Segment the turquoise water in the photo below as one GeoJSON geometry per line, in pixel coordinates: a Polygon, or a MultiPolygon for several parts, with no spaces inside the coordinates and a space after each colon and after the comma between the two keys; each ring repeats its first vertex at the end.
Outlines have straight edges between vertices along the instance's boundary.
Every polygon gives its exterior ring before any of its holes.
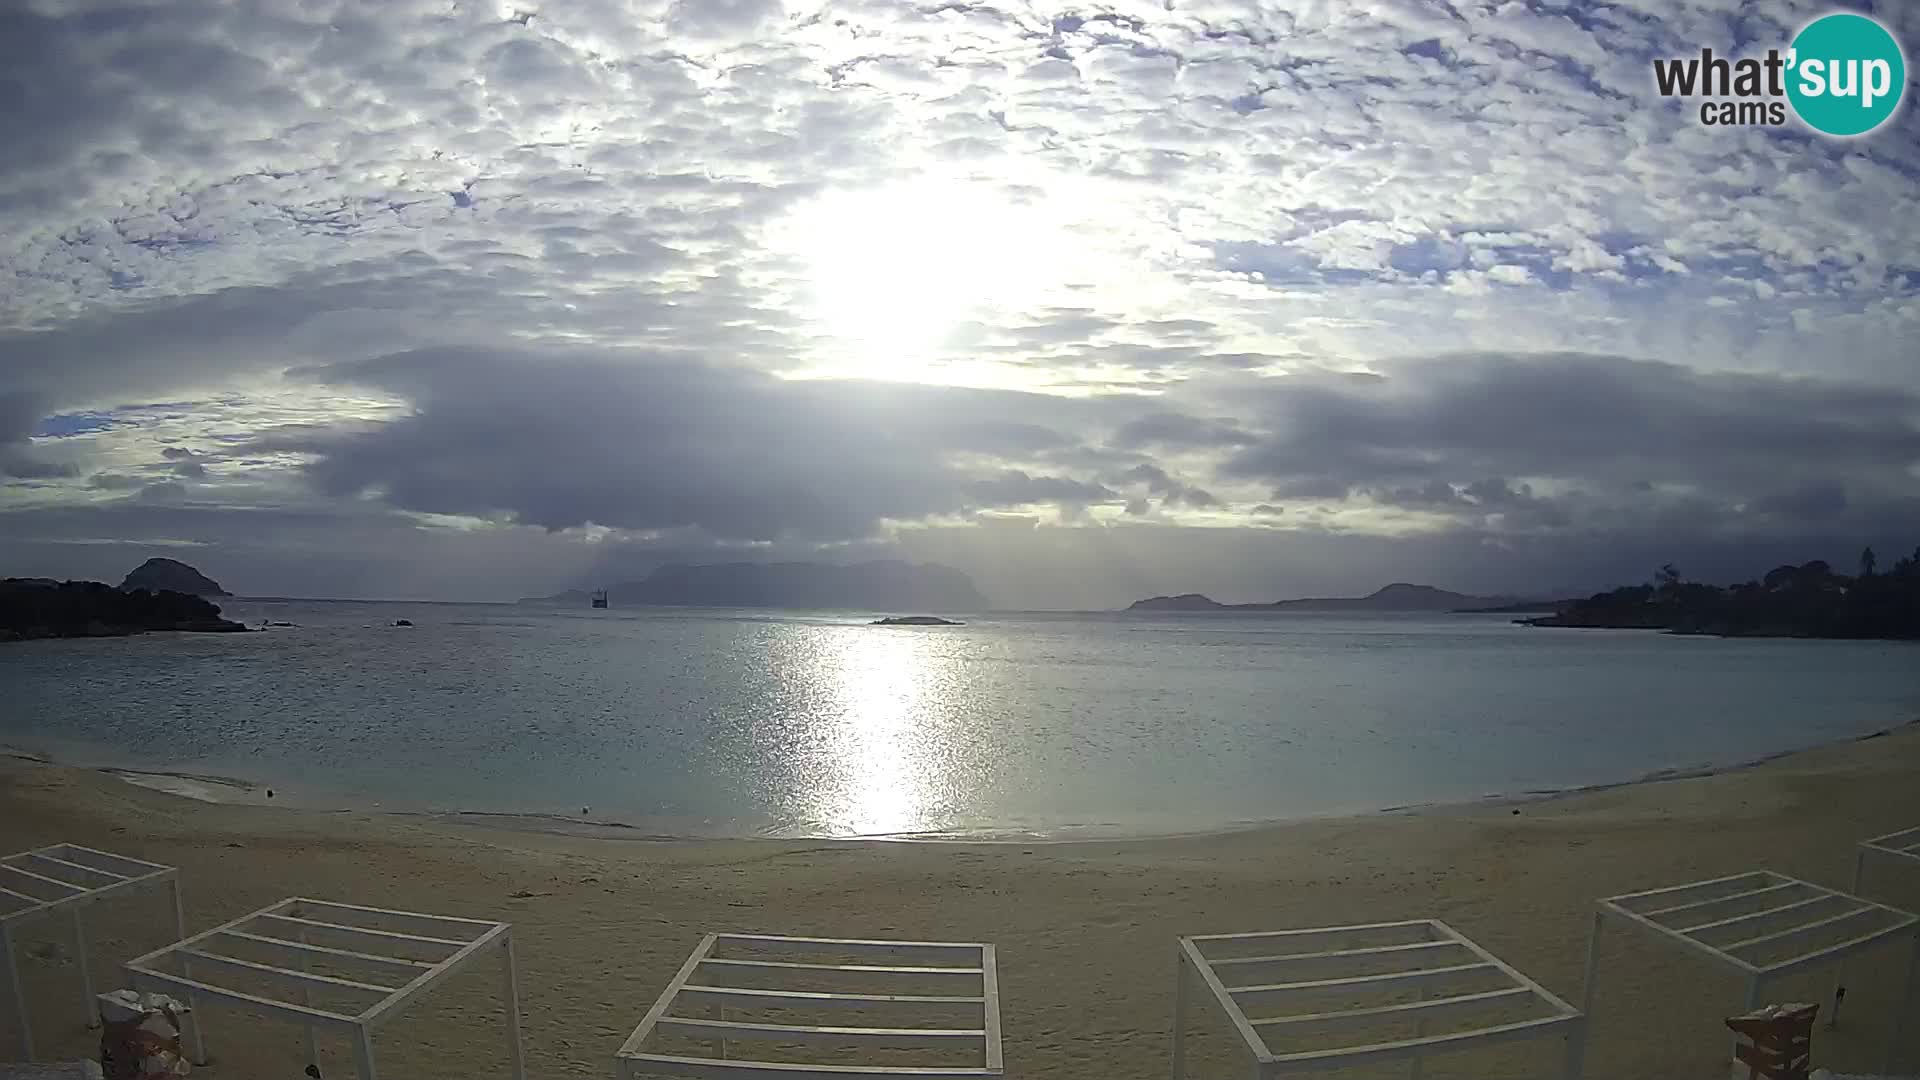
{"type": "Polygon", "coordinates": [[[81,763],[245,777],[274,786],[281,798],[316,805],[580,815],[677,835],[1042,834],[1167,832],[1629,780],[1660,770],[1728,765],[1920,718],[1920,651],[1910,644],[1676,638],[1640,632],[1529,630],[1500,617],[989,615],[946,629],[865,626],[870,616],[668,610],[595,612],[484,605],[226,601],[232,618],[300,623],[262,633],[16,643],[0,647],[0,743],[81,763]]]}

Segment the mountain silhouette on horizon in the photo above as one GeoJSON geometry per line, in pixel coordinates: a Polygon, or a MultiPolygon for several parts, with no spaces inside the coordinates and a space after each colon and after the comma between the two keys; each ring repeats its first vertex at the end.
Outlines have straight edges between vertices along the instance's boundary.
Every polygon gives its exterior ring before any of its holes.
{"type": "Polygon", "coordinates": [[[1299,598],[1266,603],[1224,604],[1198,593],[1154,597],[1134,602],[1125,610],[1135,612],[1280,611],[1368,611],[1443,612],[1520,603],[1519,598],[1500,596],[1477,596],[1440,589],[1430,585],[1396,582],[1385,586],[1364,597],[1299,598]]]}
{"type": "MultiPolygon", "coordinates": [[[[897,560],[883,560],[849,564],[807,562],[691,564],[664,564],[643,579],[608,585],[611,606],[757,607],[761,608],[980,611],[988,606],[985,598],[963,571],[937,564],[918,564],[897,560]]],[[[522,602],[587,605],[588,591],[569,590],[550,597],[534,598],[522,602]]]]}

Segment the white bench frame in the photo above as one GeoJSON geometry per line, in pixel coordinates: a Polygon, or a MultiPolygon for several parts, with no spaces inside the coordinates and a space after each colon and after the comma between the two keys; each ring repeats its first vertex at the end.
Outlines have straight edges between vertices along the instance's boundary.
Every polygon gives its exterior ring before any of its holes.
{"type": "Polygon", "coordinates": [[[0,858],[0,952],[4,952],[9,994],[16,1012],[25,1060],[35,1059],[30,1019],[17,964],[15,927],[64,910],[70,912],[82,982],[82,1012],[88,1027],[98,1026],[84,917],[86,905],[134,891],[167,887],[170,892],[176,934],[184,937],[184,915],[177,868],[78,845],[60,843],[0,858]]]}
{"type": "MultiPolygon", "coordinates": [[[[1850,892],[1855,895],[1864,895],[1863,886],[1868,856],[1873,855],[1920,864],[1920,826],[1858,842],[1850,892]]],[[[1830,1028],[1837,1026],[1842,1002],[1844,998],[1844,974],[1840,965],[1836,964],[1834,979],[1833,1006],[1826,1025],[1830,1028]]]]}
{"type": "Polygon", "coordinates": [[[1585,1022],[1581,1012],[1437,919],[1400,922],[1234,934],[1189,936],[1178,939],[1171,1072],[1172,1080],[1184,1080],[1189,980],[1197,976],[1238,1033],[1253,1062],[1254,1080],[1270,1080],[1285,1073],[1323,1070],[1405,1059],[1414,1080],[1420,1078],[1423,1055],[1521,1039],[1563,1037],[1567,1080],[1578,1080],[1584,1051],[1585,1022]],[[1489,992],[1423,998],[1414,1003],[1250,1019],[1244,1009],[1249,1004],[1305,997],[1346,988],[1420,986],[1470,972],[1501,976],[1505,986],[1489,992]],[[1415,1038],[1292,1053],[1274,1048],[1265,1031],[1341,1028],[1410,1017],[1417,1021],[1415,1038]],[[1427,1021],[1469,1012],[1499,1001],[1530,1002],[1545,1008],[1546,1016],[1486,1027],[1428,1035],[1427,1021]],[[1230,942],[1294,947],[1268,956],[1209,957],[1207,947],[1230,942]],[[1404,952],[1408,967],[1385,973],[1363,973],[1363,964],[1404,952]],[[1400,931],[1411,940],[1397,944],[1377,945],[1379,931],[1400,931]],[[1280,981],[1229,985],[1228,980],[1261,979],[1270,969],[1280,981]]]}
{"type": "Polygon", "coordinates": [[[1877,855],[1896,860],[1910,862],[1920,866],[1920,826],[1858,842],[1852,882],[1850,893],[1861,894],[1865,868],[1869,855],[1877,855]]]}
{"type": "Polygon", "coordinates": [[[1635,926],[1746,978],[1745,1013],[1758,1008],[1767,982],[1819,967],[1837,966],[1849,956],[1905,936],[1913,940],[1905,991],[1893,1008],[1885,1061],[1890,1070],[1900,1042],[1903,1021],[1920,986],[1920,916],[1770,871],[1757,871],[1597,900],[1588,954],[1583,1003],[1590,1016],[1597,977],[1599,940],[1608,919],[1635,926]],[[1892,917],[1887,924],[1780,961],[1756,964],[1736,954],[1742,949],[1817,938],[1870,912],[1892,917]],[[1715,911],[1731,903],[1737,905],[1769,894],[1781,904],[1756,910],[1715,911]],[[1682,916],[1680,924],[1661,923],[1657,918],[1682,916]],[[1785,923],[1773,922],[1784,913],[1799,912],[1785,923]],[[1741,923],[1759,924],[1743,929],[1741,923]]]}
{"type": "MultiPolygon", "coordinates": [[[[514,1080],[525,1080],[517,972],[509,923],[392,910],[292,897],[137,958],[125,965],[136,986],[184,994],[195,1010],[201,1001],[225,1001],[304,1024],[307,1058],[317,1068],[317,1028],[347,1031],[351,1038],[361,1080],[377,1080],[372,1033],[412,1000],[470,964],[482,951],[498,950],[503,957],[507,1031],[514,1080]],[[222,986],[194,973],[195,966],[205,970],[241,970],[298,989],[300,1001],[287,1001],[222,986]],[[221,955],[218,940],[227,936],[292,956],[300,966],[284,967],[221,955]],[[353,1015],[317,1008],[311,1005],[311,989],[318,986],[364,994],[372,1000],[353,1015]],[[348,979],[314,974],[306,969],[314,956],[381,972],[348,979]],[[404,947],[445,950],[440,960],[423,961],[396,954],[404,947]],[[350,948],[315,945],[307,938],[351,943],[350,948]],[[169,958],[181,963],[181,975],[161,969],[169,958]]],[[[191,1049],[197,1064],[206,1062],[201,1026],[190,1018],[191,1049]]]]}
{"type": "Polygon", "coordinates": [[[819,938],[720,933],[707,933],[615,1056],[615,1073],[623,1080],[659,1074],[726,1080],[830,1080],[837,1077],[902,1077],[917,1080],[972,1080],[1002,1076],[1003,1066],[996,954],[992,944],[819,938]],[[978,1028],[834,1027],[733,1021],[673,1016],[674,1005],[684,1001],[780,1007],[890,1007],[903,1011],[932,1008],[979,1007],[982,1022],[978,1028]],[[881,1046],[978,1045],[981,1051],[978,1066],[921,1067],[812,1064],[729,1058],[728,1035],[761,1040],[829,1042],[881,1046]],[[723,985],[728,967],[785,971],[795,974],[839,972],[897,989],[902,983],[936,979],[955,980],[959,996],[754,989],[723,985]],[[712,1039],[718,1042],[719,1058],[647,1053],[642,1046],[660,1029],[712,1039]],[[817,963],[806,959],[824,954],[882,958],[874,964],[817,963]],[[729,944],[753,950],[752,959],[714,956],[716,950],[729,944]]]}

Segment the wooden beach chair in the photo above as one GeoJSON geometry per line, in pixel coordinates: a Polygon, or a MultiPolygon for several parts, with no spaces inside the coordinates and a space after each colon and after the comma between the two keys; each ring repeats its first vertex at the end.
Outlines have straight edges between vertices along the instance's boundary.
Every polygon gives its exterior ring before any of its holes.
{"type": "Polygon", "coordinates": [[[1578,1010],[1437,919],[1405,922],[1188,937],[1178,939],[1171,1073],[1173,1080],[1185,1080],[1185,1042],[1190,984],[1197,982],[1235,1030],[1250,1060],[1253,1080],[1269,1080],[1287,1073],[1318,1072],[1404,1060],[1417,1080],[1426,1055],[1524,1039],[1561,1039],[1565,1077],[1574,1080],[1581,1074],[1586,1022],[1578,1010]]]}
{"type": "Polygon", "coordinates": [[[658,1075],[757,1080],[910,1077],[920,1080],[975,1080],[1003,1075],[996,953],[991,944],[820,938],[710,932],[705,935],[615,1056],[615,1074],[622,1079],[658,1075]],[[735,1052],[741,1042],[765,1047],[745,1056],[735,1052]],[[819,1052],[788,1050],[794,1043],[820,1046],[819,1052]]]}
{"type": "Polygon", "coordinates": [[[18,930],[31,921],[68,914],[76,945],[75,956],[81,979],[81,1012],[88,1027],[97,1025],[84,911],[91,904],[134,892],[165,888],[170,894],[176,935],[184,936],[184,917],[177,868],[72,844],[56,844],[0,858],[0,953],[4,953],[8,996],[16,1015],[23,1057],[29,1062],[35,1058],[31,1024],[16,952],[18,930]]]}
{"type": "Polygon", "coordinates": [[[323,1027],[349,1036],[360,1080],[378,1080],[372,1038],[374,1031],[418,997],[471,966],[485,953],[498,951],[503,961],[506,1038],[513,1080],[525,1080],[516,966],[509,923],[374,908],[292,897],[137,958],[126,966],[136,986],[188,998],[191,1058],[198,1064],[207,1060],[197,1012],[207,1002],[224,1002],[304,1024],[308,1063],[318,1075],[317,1031],[323,1027]]]}
{"type": "Polygon", "coordinates": [[[1747,1080],[1809,1080],[1812,1028],[1818,1009],[1817,1004],[1795,1004],[1768,1007],[1726,1020],[1726,1026],[1741,1038],[1735,1044],[1735,1060],[1745,1066],[1747,1080]]]}

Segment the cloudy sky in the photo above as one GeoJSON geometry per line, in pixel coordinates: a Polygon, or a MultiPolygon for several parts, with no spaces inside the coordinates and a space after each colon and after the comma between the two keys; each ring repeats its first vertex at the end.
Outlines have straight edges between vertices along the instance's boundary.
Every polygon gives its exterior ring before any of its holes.
{"type": "MultiPolygon", "coordinates": [[[[1399,579],[1483,592],[1588,589],[1642,578],[1668,559],[1702,578],[1745,576],[1785,559],[1910,550],[1920,528],[1920,112],[1851,142],[1788,129],[1714,129],[1652,91],[1652,57],[1766,49],[1830,6],[1780,0],[510,0],[5,0],[0,13],[0,573],[110,578],[153,553],[185,558],[243,594],[502,599],[640,575],[663,560],[908,557],[958,565],[1005,607],[1112,606],[1154,592],[1201,590],[1230,601],[1361,590],[1399,579]]],[[[1878,14],[1914,49],[1920,5],[1883,2],[1878,14]]]]}

